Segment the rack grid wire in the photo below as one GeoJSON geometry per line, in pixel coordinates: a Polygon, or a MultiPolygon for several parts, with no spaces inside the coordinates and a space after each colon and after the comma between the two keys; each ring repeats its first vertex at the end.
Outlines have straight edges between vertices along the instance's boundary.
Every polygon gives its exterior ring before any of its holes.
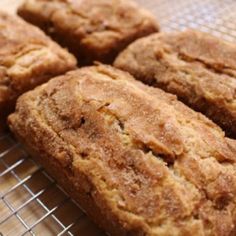
{"type": "MultiPolygon", "coordinates": [[[[0,235],[8,235],[12,236],[23,235],[60,235],[71,235],[90,236],[104,235],[86,216],[79,207],[57,184],[54,179],[47,174],[41,166],[34,162],[12,136],[9,132],[2,132],[0,135],[0,235]]],[[[209,32],[228,41],[236,42],[236,0],[135,0],[154,13],[161,26],[161,31],[171,31],[182,30],[186,28],[198,29],[205,32],[209,32]]],[[[0,0],[0,5],[1,9],[6,9],[13,13],[20,0],[0,0]]]]}

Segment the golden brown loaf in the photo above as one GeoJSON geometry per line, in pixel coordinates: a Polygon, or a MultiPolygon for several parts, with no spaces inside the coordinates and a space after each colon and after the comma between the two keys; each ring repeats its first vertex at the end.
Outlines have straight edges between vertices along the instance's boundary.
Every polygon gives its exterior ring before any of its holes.
{"type": "Polygon", "coordinates": [[[135,3],[129,0],[62,0],[25,0],[24,4],[18,10],[19,15],[28,21],[40,27],[63,45],[69,48],[78,58],[81,63],[90,63],[94,60],[99,60],[105,62],[112,62],[116,55],[130,43],[136,39],[154,32],[157,32],[159,28],[153,16],[148,12],[140,7],[135,3]]]}
{"type": "Polygon", "coordinates": [[[236,164],[236,142],[225,137],[220,128],[199,113],[195,112],[180,102],[172,95],[166,93],[161,90],[149,87],[135,80],[128,74],[111,67],[99,65],[78,70],[54,79],[30,92],[23,95],[18,101],[16,112],[9,117],[9,122],[11,129],[27,148],[81,205],[91,218],[112,235],[123,235],[190,236],[233,236],[236,232],[236,164]]]}
{"type": "Polygon", "coordinates": [[[137,41],[131,45],[116,59],[115,66],[131,73],[138,79],[149,84],[162,88],[166,91],[177,95],[179,99],[198,111],[200,111],[217,123],[231,136],[236,138],[236,45],[230,44],[205,33],[190,30],[184,32],[155,34],[137,41]]]}
{"type": "Polygon", "coordinates": [[[46,81],[52,77],[66,72],[76,67],[76,59],[66,51],[53,42],[40,30],[17,17],[9,15],[3,12],[0,12],[0,120],[12,109],[13,109],[16,98],[24,92],[46,81]]]}

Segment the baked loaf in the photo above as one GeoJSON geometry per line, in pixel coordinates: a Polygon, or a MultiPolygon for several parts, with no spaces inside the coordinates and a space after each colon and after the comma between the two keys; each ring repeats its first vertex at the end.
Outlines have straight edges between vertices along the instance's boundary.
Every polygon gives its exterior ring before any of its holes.
{"type": "Polygon", "coordinates": [[[168,94],[161,90],[149,87],[135,80],[129,74],[107,66],[99,65],[93,67],[83,68],[54,79],[30,92],[25,94],[18,100],[16,112],[9,117],[10,128],[27,148],[71,195],[78,202],[91,218],[112,235],[120,235],[193,236],[224,236],[235,235],[236,217],[235,207],[236,191],[236,142],[225,137],[220,128],[199,113],[195,112],[175,99],[175,96],[168,94]]]}
{"type": "Polygon", "coordinates": [[[5,115],[9,113],[13,108],[17,97],[24,92],[46,81],[50,78],[56,75],[62,74],[76,67],[76,59],[66,51],[50,40],[42,31],[18,18],[18,17],[9,15],[3,12],[0,12],[0,119],[4,120],[5,115]]]}
{"type": "Polygon", "coordinates": [[[129,74],[107,66],[98,65],[93,67],[84,68],[54,79],[19,98],[17,105],[16,112],[9,117],[10,128],[28,149],[83,208],[91,218],[112,235],[120,235],[197,236],[204,235],[231,236],[236,234],[236,214],[235,210],[236,194],[236,141],[225,137],[220,128],[199,113],[195,112],[180,102],[172,95],[168,94],[161,90],[149,87],[133,79],[129,74]]]}
{"type": "Polygon", "coordinates": [[[210,118],[223,128],[230,136],[236,138],[236,45],[230,44],[205,33],[188,30],[188,31],[176,33],[168,33],[156,34],[137,41],[128,47],[116,60],[114,65],[133,74],[136,78],[151,85],[159,87],[178,96],[178,98],[196,110],[200,111],[210,118]]]}
{"type": "Polygon", "coordinates": [[[28,21],[40,27],[64,46],[68,47],[77,57],[81,64],[87,64],[91,63],[95,60],[99,60],[104,62],[111,63],[117,54],[129,44],[136,39],[154,32],[157,32],[159,28],[153,16],[148,12],[137,6],[137,4],[129,0],[76,0],[72,1],[66,0],[25,0],[24,4],[18,9],[18,14],[28,21]]]}

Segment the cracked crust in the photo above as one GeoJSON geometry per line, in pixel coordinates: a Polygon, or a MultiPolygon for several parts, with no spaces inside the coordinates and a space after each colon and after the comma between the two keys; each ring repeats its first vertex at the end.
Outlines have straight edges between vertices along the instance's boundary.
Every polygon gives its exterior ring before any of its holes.
{"type": "Polygon", "coordinates": [[[56,78],[30,92],[23,95],[18,101],[16,112],[9,117],[9,124],[11,129],[26,147],[80,204],[90,217],[112,235],[190,236],[233,236],[236,232],[236,165],[236,142],[225,137],[221,129],[201,114],[195,112],[177,100],[175,96],[166,93],[159,89],[147,86],[133,79],[129,74],[108,66],[100,65],[81,69],[56,78]]]}
{"type": "Polygon", "coordinates": [[[210,118],[224,129],[229,136],[236,138],[236,46],[223,41],[205,33],[190,30],[185,32],[175,33],[168,33],[156,34],[139,40],[132,44],[118,56],[114,64],[117,67],[131,73],[138,79],[148,84],[162,88],[166,91],[177,95],[179,99],[196,110],[200,111],[210,118]]]}
{"type": "Polygon", "coordinates": [[[148,12],[140,7],[135,3],[129,0],[62,0],[26,0],[22,6],[18,9],[18,14],[28,21],[40,27],[41,28],[64,46],[68,47],[77,57],[81,64],[89,64],[96,60],[108,63],[112,63],[116,55],[130,43],[136,39],[150,34],[159,30],[159,28],[153,16],[148,12]]]}
{"type": "Polygon", "coordinates": [[[66,51],[53,42],[40,30],[17,17],[9,15],[3,12],[0,12],[0,115],[1,119],[13,109],[17,97],[26,91],[33,88],[37,85],[41,84],[54,76],[62,74],[76,67],[76,59],[66,51]]]}

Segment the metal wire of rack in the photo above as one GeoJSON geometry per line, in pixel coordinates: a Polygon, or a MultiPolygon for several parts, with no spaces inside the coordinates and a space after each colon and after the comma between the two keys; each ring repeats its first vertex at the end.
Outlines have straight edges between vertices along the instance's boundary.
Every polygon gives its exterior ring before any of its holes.
{"type": "MultiPolygon", "coordinates": [[[[78,234],[82,236],[86,236],[105,235],[93,225],[79,208],[67,195],[47,173],[24,152],[20,144],[16,142],[9,132],[0,134],[0,234],[13,236],[17,235],[48,235],[73,235],[78,234]]],[[[236,42],[236,4],[235,0],[154,0],[135,0],[155,14],[161,26],[162,31],[182,30],[186,28],[192,28],[211,33],[232,42],[236,42]]],[[[1,0],[0,4],[4,3],[10,7],[10,0],[1,0]]],[[[17,6],[16,2],[22,0],[11,0],[17,6]]]]}

